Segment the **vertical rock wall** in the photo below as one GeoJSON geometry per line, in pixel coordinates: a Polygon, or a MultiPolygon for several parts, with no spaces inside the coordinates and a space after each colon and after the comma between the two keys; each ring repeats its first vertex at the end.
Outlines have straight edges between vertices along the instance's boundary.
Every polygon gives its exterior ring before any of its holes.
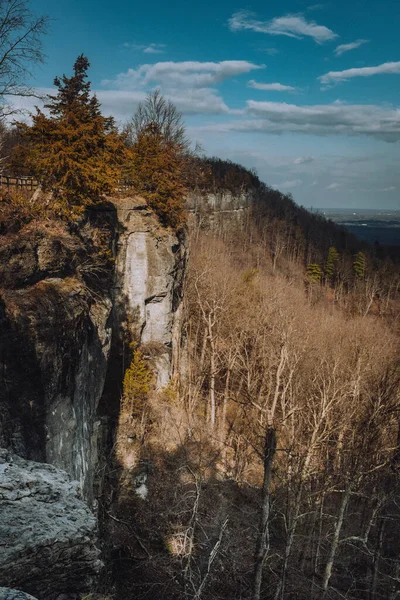
{"type": "Polygon", "coordinates": [[[141,198],[127,198],[116,202],[120,231],[116,267],[116,277],[117,285],[115,302],[118,327],[141,345],[151,344],[155,350],[154,359],[158,388],[165,386],[170,379],[172,364],[172,348],[179,343],[177,322],[181,298],[181,290],[185,267],[185,246],[173,230],[161,226],[157,218],[141,198]]]}
{"type": "Polygon", "coordinates": [[[202,193],[197,191],[193,191],[188,194],[187,205],[189,216],[188,222],[190,235],[196,235],[196,231],[200,229],[214,232],[221,236],[232,231],[235,228],[243,228],[246,224],[250,217],[254,201],[254,194],[248,191],[235,195],[226,191],[211,193],[202,193]]]}
{"type": "Polygon", "coordinates": [[[0,249],[0,445],[25,458],[50,463],[65,470],[80,484],[85,498],[91,501],[94,466],[96,462],[96,411],[103,389],[111,338],[110,316],[112,305],[110,294],[109,276],[99,277],[113,264],[98,257],[112,244],[113,226],[108,216],[97,223],[86,223],[75,233],[63,222],[32,224],[18,234],[3,238],[0,249]],[[96,247],[92,241],[97,235],[102,239],[96,247]]]}

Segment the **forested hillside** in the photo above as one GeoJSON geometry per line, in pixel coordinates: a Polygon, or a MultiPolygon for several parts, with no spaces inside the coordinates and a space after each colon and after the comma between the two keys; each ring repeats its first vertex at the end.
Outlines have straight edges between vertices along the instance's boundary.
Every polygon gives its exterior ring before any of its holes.
{"type": "MultiPolygon", "coordinates": [[[[343,234],[331,222],[325,225],[333,234],[322,248],[310,234],[306,251],[304,233],[290,243],[291,220],[285,221],[268,206],[270,218],[260,214],[248,229],[238,229],[223,240],[205,230],[192,239],[186,291],[181,363],[170,385],[154,395],[145,390],[139,407],[122,412],[116,457],[123,463],[133,444],[137,444],[147,495],[145,501],[132,495],[132,483],[124,477],[115,514],[121,520],[111,523],[112,536],[123,553],[113,559],[119,595],[134,587],[137,598],[147,597],[151,589],[160,598],[230,598],[395,598],[397,570],[398,486],[399,387],[398,286],[387,274],[387,290],[370,288],[379,276],[372,271],[357,273],[358,263],[350,252],[338,244],[339,251],[322,262],[320,277],[304,266],[305,256],[323,257],[329,243],[343,234]],[[277,257],[273,241],[280,228],[282,248],[277,257]]],[[[296,208],[286,199],[296,218],[296,208]]],[[[311,214],[310,224],[318,222],[311,214]]]]}
{"type": "Polygon", "coordinates": [[[80,480],[85,499],[97,510],[104,570],[90,593],[113,599],[272,600],[397,600],[399,587],[400,347],[400,272],[393,255],[362,243],[334,223],[299,206],[289,197],[261,182],[255,173],[220,159],[200,157],[190,149],[178,110],[157,92],[150,94],[121,133],[112,118],[104,117],[87,81],[88,60],[81,54],[75,63],[73,76],[56,78],[57,95],[48,97],[47,113],[37,109],[31,124],[21,123],[7,136],[7,165],[19,176],[27,169],[40,185],[36,191],[3,190],[0,207],[1,305],[2,346],[0,440],[13,451],[58,465],[80,480]],[[218,196],[247,200],[232,220],[229,211],[221,212],[226,228],[212,227],[201,211],[212,212],[207,201],[218,196]],[[22,348],[30,374],[19,376],[20,359],[12,348],[22,348]],[[188,216],[187,197],[197,193],[197,207],[188,216]]]}

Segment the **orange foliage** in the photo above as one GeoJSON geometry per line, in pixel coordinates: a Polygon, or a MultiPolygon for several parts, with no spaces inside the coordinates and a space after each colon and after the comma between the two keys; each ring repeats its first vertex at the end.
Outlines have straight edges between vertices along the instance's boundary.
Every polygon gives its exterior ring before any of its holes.
{"type": "MultiPolygon", "coordinates": [[[[54,83],[58,89],[57,96],[50,96],[46,107],[50,113],[49,117],[38,109],[31,126],[19,122],[18,127],[27,143],[27,147],[19,147],[15,154],[14,163],[28,165],[30,171],[40,182],[44,190],[51,190],[55,196],[64,198],[67,204],[82,207],[98,201],[102,194],[114,191],[119,178],[122,163],[127,160],[128,152],[112,118],[105,118],[100,111],[100,105],[95,96],[90,96],[90,83],[86,81],[89,62],[82,54],[74,64],[74,75],[70,78],[56,78],[54,83]]],[[[14,164],[14,170],[19,166],[14,164]]]]}
{"type": "Polygon", "coordinates": [[[150,206],[158,215],[163,223],[176,229],[184,223],[184,210],[183,203],[186,190],[183,174],[183,158],[180,146],[166,140],[155,124],[149,124],[139,135],[137,141],[132,149],[133,160],[129,172],[129,176],[137,192],[145,198],[150,206]]]}

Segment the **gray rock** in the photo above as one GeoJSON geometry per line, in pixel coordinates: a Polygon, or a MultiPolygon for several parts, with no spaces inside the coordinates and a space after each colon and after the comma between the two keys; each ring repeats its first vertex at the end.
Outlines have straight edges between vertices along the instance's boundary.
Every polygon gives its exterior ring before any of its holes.
{"type": "Polygon", "coordinates": [[[190,235],[195,236],[197,230],[211,231],[222,235],[228,232],[240,231],[247,221],[251,213],[255,198],[251,192],[243,192],[235,195],[227,191],[215,193],[202,193],[197,191],[189,192],[187,197],[188,223],[190,235]]]}
{"type": "Polygon", "coordinates": [[[0,587],[0,600],[36,600],[34,597],[19,590],[18,590],[7,588],[0,587]]]}
{"type": "Polygon", "coordinates": [[[185,246],[172,229],[161,226],[158,219],[140,197],[120,199],[116,202],[118,220],[121,228],[116,263],[116,273],[117,287],[116,302],[119,330],[125,331],[139,343],[153,347],[153,369],[156,375],[156,388],[161,388],[168,384],[172,369],[172,350],[179,342],[176,324],[180,315],[179,308],[181,302],[182,284],[185,268],[185,246]]]}
{"type": "Polygon", "coordinates": [[[114,238],[114,212],[93,215],[90,222],[79,228],[79,233],[61,221],[32,223],[14,235],[5,235],[0,248],[0,351],[2,366],[0,370],[0,446],[31,460],[50,463],[66,471],[80,483],[83,495],[88,502],[92,502],[95,467],[97,463],[97,410],[103,391],[111,340],[110,313],[114,262],[109,259],[114,238]]]}
{"type": "MultiPolygon", "coordinates": [[[[70,481],[67,474],[51,465],[26,460],[0,449],[0,585],[16,588],[21,588],[43,600],[57,600],[62,597],[69,600],[79,599],[93,587],[102,564],[99,558],[99,551],[96,546],[96,520],[85,503],[80,499],[77,483],[70,481]]],[[[10,599],[28,598],[23,596],[3,596],[10,599]]]]}

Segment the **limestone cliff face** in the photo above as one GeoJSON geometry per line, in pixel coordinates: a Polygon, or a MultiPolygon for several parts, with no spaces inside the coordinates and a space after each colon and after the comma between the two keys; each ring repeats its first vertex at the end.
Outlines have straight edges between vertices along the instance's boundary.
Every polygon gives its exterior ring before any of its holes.
{"type": "MultiPolygon", "coordinates": [[[[153,362],[159,387],[167,385],[171,372],[173,348],[175,341],[185,257],[184,246],[171,230],[164,228],[141,199],[114,199],[93,213],[85,225],[72,229],[59,222],[33,224],[20,232],[0,241],[0,444],[25,458],[47,462],[65,470],[80,484],[84,497],[91,503],[97,455],[99,419],[98,409],[106,381],[108,389],[118,400],[125,364],[118,364],[118,381],[109,380],[112,342],[114,346],[132,341],[153,347],[153,362]]],[[[107,415],[107,402],[103,402],[103,414],[107,415]]]]}
{"type": "Polygon", "coordinates": [[[2,238],[0,249],[0,283],[1,287],[0,316],[0,445],[26,458],[48,462],[66,470],[81,486],[85,497],[91,500],[91,494],[96,442],[96,412],[104,382],[111,337],[109,318],[112,306],[110,278],[107,272],[111,264],[107,257],[107,249],[112,246],[113,226],[108,214],[107,219],[86,224],[80,231],[72,231],[61,222],[32,224],[17,235],[2,238]]]}
{"type": "Polygon", "coordinates": [[[244,191],[238,194],[233,194],[227,191],[223,191],[212,193],[202,193],[197,191],[193,191],[188,194],[187,201],[187,207],[189,215],[188,221],[190,233],[194,236],[197,229],[203,229],[212,231],[221,235],[230,231],[234,228],[245,226],[251,214],[255,199],[253,193],[249,191],[244,191]]]}
{"type": "Polygon", "coordinates": [[[116,284],[115,305],[117,326],[119,330],[116,335],[127,332],[131,338],[141,345],[151,345],[156,348],[154,363],[158,387],[166,386],[171,376],[173,349],[179,342],[178,334],[181,297],[186,255],[184,243],[179,239],[174,231],[161,227],[157,218],[141,198],[128,198],[117,202],[117,212],[120,231],[116,264],[116,284]]]}

